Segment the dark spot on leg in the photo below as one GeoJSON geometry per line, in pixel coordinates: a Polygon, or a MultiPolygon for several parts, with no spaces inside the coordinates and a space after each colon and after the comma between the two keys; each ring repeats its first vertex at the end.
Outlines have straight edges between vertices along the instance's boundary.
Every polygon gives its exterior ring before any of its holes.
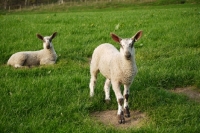
{"type": "Polygon", "coordinates": [[[125,94],[125,96],[124,96],[127,101],[128,101],[129,94],[125,94]]]}
{"type": "MultiPolygon", "coordinates": [[[[124,110],[125,116],[126,117],[130,117],[130,113],[129,108],[127,105],[124,110]]],[[[124,96],[127,102],[128,102],[129,94],[125,94],[125,96],[124,96]]]]}
{"type": "Polygon", "coordinates": [[[130,113],[128,105],[127,108],[126,106],[124,110],[125,116],[126,117],[130,117],[130,113]]]}
{"type": "Polygon", "coordinates": [[[122,99],[121,97],[119,100],[118,98],[118,103],[122,106],[124,101],[123,97],[122,99]]]}

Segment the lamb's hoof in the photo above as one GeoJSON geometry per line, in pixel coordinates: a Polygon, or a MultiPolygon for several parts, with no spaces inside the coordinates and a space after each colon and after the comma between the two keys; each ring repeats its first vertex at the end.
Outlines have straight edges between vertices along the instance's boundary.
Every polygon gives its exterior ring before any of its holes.
{"type": "Polygon", "coordinates": [[[125,117],[130,117],[130,112],[128,107],[127,106],[124,110],[125,117]]]}
{"type": "Polygon", "coordinates": [[[125,117],[128,117],[126,118],[130,117],[130,114],[125,114],[125,117]]]}
{"type": "Polygon", "coordinates": [[[105,99],[105,103],[108,104],[110,103],[110,99],[105,99]]]}
{"type": "Polygon", "coordinates": [[[124,115],[120,114],[122,115],[118,115],[118,123],[120,124],[124,124],[125,122],[125,120],[124,115]]]}

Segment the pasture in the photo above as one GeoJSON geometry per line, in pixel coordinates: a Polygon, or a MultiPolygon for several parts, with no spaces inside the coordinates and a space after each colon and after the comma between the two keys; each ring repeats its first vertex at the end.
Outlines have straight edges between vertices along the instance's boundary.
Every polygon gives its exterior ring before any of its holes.
{"type": "Polygon", "coordinates": [[[191,99],[184,95],[172,93],[172,89],[192,86],[198,93],[200,90],[200,23],[200,4],[184,4],[182,5],[154,6],[139,6],[126,8],[101,10],[73,11],[52,12],[12,13],[4,15],[0,15],[0,54],[1,52],[0,64],[0,132],[35,132],[39,133],[58,132],[79,132],[84,133],[93,132],[97,133],[108,132],[140,132],[187,132],[194,133],[200,130],[200,103],[191,99]],[[103,87],[105,78],[99,74],[94,98],[89,98],[89,81],[90,79],[89,66],[90,59],[94,48],[103,43],[108,42],[119,48],[119,45],[111,39],[110,33],[113,32],[124,38],[133,36],[139,30],[143,30],[144,33],[141,39],[135,44],[138,73],[131,87],[129,104],[131,111],[136,110],[145,113],[147,118],[140,128],[131,127],[124,129],[115,128],[115,127],[103,124],[92,117],[91,114],[98,111],[117,110],[117,103],[113,92],[111,89],[111,103],[108,104],[104,103],[104,96],[103,87]],[[6,62],[13,53],[20,51],[37,50],[42,49],[42,42],[36,36],[36,32],[45,35],[51,35],[55,30],[59,33],[53,41],[54,47],[58,57],[57,64],[50,66],[43,66],[27,69],[17,69],[7,66],[6,62]]]}

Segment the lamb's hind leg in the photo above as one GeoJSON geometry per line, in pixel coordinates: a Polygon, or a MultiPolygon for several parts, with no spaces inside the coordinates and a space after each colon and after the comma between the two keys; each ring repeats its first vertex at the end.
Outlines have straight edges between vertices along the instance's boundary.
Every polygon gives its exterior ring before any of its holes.
{"type": "Polygon", "coordinates": [[[110,91],[111,81],[108,79],[106,79],[104,86],[105,96],[105,100],[108,104],[110,101],[110,91]]]}
{"type": "Polygon", "coordinates": [[[94,95],[94,90],[96,83],[97,76],[98,70],[94,71],[92,69],[90,73],[91,73],[90,85],[89,83],[90,91],[90,97],[93,97],[94,95]]]}
{"type": "Polygon", "coordinates": [[[129,89],[130,85],[124,85],[124,94],[123,92],[124,98],[124,111],[125,117],[130,117],[129,105],[128,104],[129,92],[130,90],[129,89]]]}
{"type": "Polygon", "coordinates": [[[24,67],[22,65],[16,64],[15,63],[14,67],[17,68],[24,67]]]}

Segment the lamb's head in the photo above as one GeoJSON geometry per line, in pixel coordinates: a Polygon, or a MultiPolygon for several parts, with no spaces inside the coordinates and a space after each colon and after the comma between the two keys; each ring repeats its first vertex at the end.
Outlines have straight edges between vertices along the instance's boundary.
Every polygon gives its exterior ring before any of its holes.
{"type": "Polygon", "coordinates": [[[38,38],[43,41],[43,48],[46,49],[51,49],[49,48],[53,47],[52,40],[57,34],[57,32],[55,32],[50,36],[43,37],[42,35],[38,34],[37,35],[38,38]]]}
{"type": "Polygon", "coordinates": [[[131,60],[134,55],[134,44],[142,35],[142,31],[138,31],[132,38],[127,38],[123,39],[118,36],[114,34],[111,34],[112,39],[120,44],[120,53],[124,55],[125,59],[130,60],[131,60]]]}

